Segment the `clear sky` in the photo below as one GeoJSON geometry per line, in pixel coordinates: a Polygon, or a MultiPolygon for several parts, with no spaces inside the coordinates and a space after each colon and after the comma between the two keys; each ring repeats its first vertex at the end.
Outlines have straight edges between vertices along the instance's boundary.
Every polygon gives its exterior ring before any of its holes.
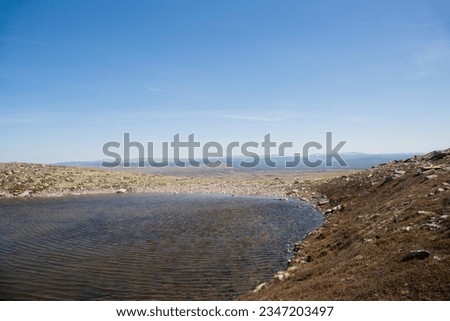
{"type": "Polygon", "coordinates": [[[159,0],[137,1],[0,1],[0,161],[48,162],[103,159],[102,146],[107,141],[122,141],[124,132],[129,132],[132,139],[144,143],[170,141],[177,132],[185,139],[191,132],[201,142],[261,141],[268,131],[277,142],[292,141],[299,152],[304,143],[314,139],[324,144],[326,131],[333,131],[334,139],[348,141],[344,148],[348,152],[422,152],[450,147],[450,1],[383,1],[288,0],[190,1],[159,0]]]}

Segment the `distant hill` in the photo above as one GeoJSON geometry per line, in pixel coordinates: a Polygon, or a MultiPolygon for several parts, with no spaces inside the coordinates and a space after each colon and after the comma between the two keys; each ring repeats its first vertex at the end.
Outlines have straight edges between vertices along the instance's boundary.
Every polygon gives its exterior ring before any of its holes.
{"type": "MultiPolygon", "coordinates": [[[[395,160],[402,160],[410,158],[417,154],[411,153],[385,154],[348,153],[343,153],[341,156],[349,167],[343,167],[334,160],[332,166],[328,167],[325,166],[325,155],[311,155],[309,159],[312,162],[318,160],[322,161],[322,165],[317,167],[312,168],[306,166],[303,160],[298,166],[287,169],[292,170],[314,170],[337,169],[366,169],[395,160]]],[[[269,169],[276,170],[280,170],[285,169],[286,162],[292,161],[292,157],[288,156],[286,157],[272,156],[271,158],[276,164],[275,168],[270,167],[265,164],[262,157],[260,155],[260,161],[257,167],[251,168],[246,168],[240,167],[240,162],[249,162],[253,159],[241,156],[237,156],[232,159],[232,164],[234,169],[247,171],[254,170],[265,170],[269,169]]],[[[94,161],[76,161],[60,162],[53,164],[55,165],[77,167],[91,167],[96,168],[101,167],[102,160],[98,160],[94,161]]],[[[139,161],[138,159],[132,159],[130,165],[135,168],[138,167],[139,161]]],[[[210,161],[220,160],[224,165],[227,158],[211,158],[210,161]]],[[[169,167],[177,167],[173,162],[169,162],[169,167]]],[[[146,167],[150,167],[145,160],[144,162],[146,167]]],[[[181,161],[187,162],[187,160],[185,159],[181,161]]]]}

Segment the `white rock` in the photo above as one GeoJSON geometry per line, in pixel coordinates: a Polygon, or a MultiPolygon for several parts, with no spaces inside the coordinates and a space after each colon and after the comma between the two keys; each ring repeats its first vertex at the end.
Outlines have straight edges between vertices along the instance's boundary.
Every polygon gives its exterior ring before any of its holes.
{"type": "Polygon", "coordinates": [[[267,287],[267,283],[265,282],[260,284],[253,290],[253,293],[257,293],[263,289],[267,287]]]}
{"type": "Polygon", "coordinates": [[[32,191],[27,190],[17,195],[17,197],[29,197],[31,195],[32,191]]]}

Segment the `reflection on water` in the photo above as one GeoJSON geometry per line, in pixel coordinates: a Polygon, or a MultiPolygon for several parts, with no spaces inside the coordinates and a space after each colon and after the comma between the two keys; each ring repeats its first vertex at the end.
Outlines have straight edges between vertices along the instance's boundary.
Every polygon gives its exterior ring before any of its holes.
{"type": "Polygon", "coordinates": [[[233,197],[222,195],[182,195],[126,194],[30,200],[4,200],[0,202],[0,299],[9,300],[225,300],[252,289],[258,284],[268,279],[278,270],[285,268],[293,244],[322,223],[322,216],[305,203],[290,201],[282,201],[259,197],[233,197]]]}

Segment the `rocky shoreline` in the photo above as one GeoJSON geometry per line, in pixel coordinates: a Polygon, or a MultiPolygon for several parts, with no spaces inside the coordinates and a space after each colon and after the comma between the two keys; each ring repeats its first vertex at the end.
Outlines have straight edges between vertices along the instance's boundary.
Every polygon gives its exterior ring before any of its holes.
{"type": "Polygon", "coordinates": [[[197,175],[196,170],[187,170],[185,175],[176,175],[154,174],[146,172],[138,172],[127,170],[117,170],[113,171],[100,169],[46,165],[25,163],[1,163],[0,168],[0,198],[38,198],[111,193],[177,193],[222,194],[256,196],[270,196],[282,198],[299,198],[319,204],[321,197],[309,187],[316,181],[321,181],[347,173],[334,171],[326,172],[297,172],[291,173],[279,172],[257,173],[259,174],[233,172],[220,176],[197,175]]]}
{"type": "Polygon", "coordinates": [[[261,284],[251,293],[240,296],[242,300],[450,300],[450,263],[449,256],[450,234],[450,149],[402,161],[394,161],[365,171],[353,172],[286,172],[254,174],[241,173],[219,176],[196,175],[190,172],[184,176],[156,175],[147,173],[16,163],[0,163],[0,198],[15,198],[48,197],[102,193],[154,192],[161,193],[206,193],[238,195],[262,195],[276,197],[280,199],[295,198],[310,202],[325,214],[326,219],[323,225],[311,233],[293,249],[294,255],[287,270],[278,272],[271,281],[261,284]]]}

